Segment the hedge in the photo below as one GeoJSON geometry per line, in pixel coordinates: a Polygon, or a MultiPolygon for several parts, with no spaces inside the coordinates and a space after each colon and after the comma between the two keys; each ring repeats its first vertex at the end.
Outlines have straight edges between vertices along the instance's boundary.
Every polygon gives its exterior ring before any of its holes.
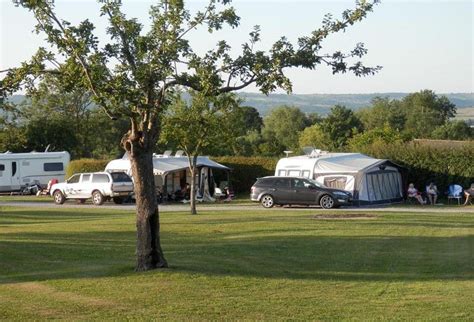
{"type": "Polygon", "coordinates": [[[212,159],[217,162],[230,167],[232,170],[230,174],[231,185],[236,193],[243,193],[245,192],[250,193],[250,188],[255,182],[257,178],[274,174],[278,158],[256,157],[227,157],[213,157],[212,159]]]}
{"type": "Polygon", "coordinates": [[[437,185],[439,192],[445,192],[450,184],[459,184],[465,188],[469,187],[474,181],[474,142],[472,141],[462,145],[428,145],[415,142],[400,144],[374,144],[367,147],[361,152],[376,158],[388,159],[408,169],[407,177],[408,182],[412,182],[420,191],[424,191],[427,184],[433,182],[437,185]]]}
{"type": "Polygon", "coordinates": [[[79,160],[75,160],[71,161],[67,167],[66,172],[66,178],[68,178],[74,174],[74,173],[89,172],[95,172],[104,171],[105,168],[107,164],[110,160],[83,159],[77,159],[79,160]]]}

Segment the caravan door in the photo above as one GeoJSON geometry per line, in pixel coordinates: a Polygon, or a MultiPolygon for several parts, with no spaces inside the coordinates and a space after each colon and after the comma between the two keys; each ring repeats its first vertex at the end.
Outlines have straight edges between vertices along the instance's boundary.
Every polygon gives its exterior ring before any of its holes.
{"type": "Polygon", "coordinates": [[[18,190],[21,188],[20,179],[20,172],[19,163],[16,161],[11,161],[11,173],[10,171],[11,177],[10,179],[12,190],[18,190]]]}
{"type": "Polygon", "coordinates": [[[20,181],[20,170],[18,166],[18,162],[16,161],[5,160],[0,162],[0,191],[11,191],[20,190],[21,186],[20,181]]]}

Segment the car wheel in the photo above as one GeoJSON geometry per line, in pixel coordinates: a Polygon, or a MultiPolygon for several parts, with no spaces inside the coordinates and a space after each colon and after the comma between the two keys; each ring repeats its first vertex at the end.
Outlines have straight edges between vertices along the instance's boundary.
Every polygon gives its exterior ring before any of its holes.
{"type": "Polygon", "coordinates": [[[329,195],[324,195],[320,200],[320,206],[325,209],[329,209],[334,207],[335,203],[334,198],[333,198],[329,195]]]}
{"type": "Polygon", "coordinates": [[[270,195],[264,195],[261,199],[261,203],[264,208],[272,208],[274,205],[274,200],[272,196],[270,195]]]}
{"type": "Polygon", "coordinates": [[[64,203],[66,200],[65,196],[63,194],[60,190],[56,190],[53,195],[54,201],[56,204],[60,205],[64,204],[64,203]]]}
{"type": "Polygon", "coordinates": [[[105,199],[101,192],[96,190],[92,194],[92,201],[94,205],[102,205],[104,203],[105,199]]]}
{"type": "Polygon", "coordinates": [[[117,204],[122,204],[124,202],[124,198],[120,197],[114,197],[113,200],[114,203],[117,204]]]}

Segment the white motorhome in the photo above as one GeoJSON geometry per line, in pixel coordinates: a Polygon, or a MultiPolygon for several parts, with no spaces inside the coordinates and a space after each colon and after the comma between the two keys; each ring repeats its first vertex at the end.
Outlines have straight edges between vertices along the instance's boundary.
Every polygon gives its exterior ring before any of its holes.
{"type": "Polygon", "coordinates": [[[19,153],[14,153],[8,152],[0,154],[0,192],[20,191],[27,186],[31,186],[36,184],[44,188],[50,179],[57,179],[64,182],[65,170],[70,160],[69,152],[63,152],[41,152],[19,153]]]}
{"type": "Polygon", "coordinates": [[[398,202],[402,200],[404,188],[403,177],[404,168],[401,167],[388,160],[374,158],[358,153],[331,153],[319,150],[312,150],[310,153],[308,150],[306,155],[282,158],[278,161],[275,172],[275,176],[305,177],[316,180],[319,183],[331,188],[342,189],[352,193],[355,205],[374,204],[398,202]]]}

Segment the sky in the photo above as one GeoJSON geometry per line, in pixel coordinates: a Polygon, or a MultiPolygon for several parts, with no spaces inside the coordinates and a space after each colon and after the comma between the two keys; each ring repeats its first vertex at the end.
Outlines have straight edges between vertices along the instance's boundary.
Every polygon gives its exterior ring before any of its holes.
{"type": "MultiPolygon", "coordinates": [[[[298,94],[311,94],[411,92],[427,89],[440,93],[474,92],[474,49],[473,32],[474,0],[455,1],[421,0],[416,1],[384,0],[364,20],[351,27],[344,33],[333,35],[324,42],[322,52],[330,53],[336,50],[350,51],[358,42],[363,42],[369,51],[362,61],[367,65],[380,65],[384,67],[377,75],[360,78],[350,74],[333,75],[329,67],[320,66],[314,70],[291,69],[286,72],[293,83],[293,93],[298,94]]],[[[337,0],[333,1],[247,0],[233,0],[233,4],[241,18],[240,28],[236,30],[228,29],[209,35],[204,30],[191,33],[189,39],[199,53],[213,47],[219,40],[224,39],[232,46],[236,55],[241,44],[245,42],[254,25],[260,25],[262,41],[257,48],[266,51],[273,42],[284,36],[293,41],[319,27],[325,13],[332,13],[336,18],[343,10],[354,7],[355,1],[337,0]]],[[[20,7],[15,7],[11,0],[0,0],[0,70],[16,66],[30,57],[39,46],[45,46],[44,36],[32,33],[35,22],[31,13],[20,7]]],[[[97,27],[97,34],[101,40],[106,40],[105,20],[98,15],[98,3],[92,0],[55,0],[58,16],[76,23],[88,17],[97,27]]],[[[146,26],[148,22],[148,8],[152,1],[121,0],[127,17],[135,17],[146,26]]],[[[194,0],[186,2],[192,12],[204,7],[206,2],[194,0]]],[[[257,88],[249,87],[244,91],[256,93],[257,88]]]]}

